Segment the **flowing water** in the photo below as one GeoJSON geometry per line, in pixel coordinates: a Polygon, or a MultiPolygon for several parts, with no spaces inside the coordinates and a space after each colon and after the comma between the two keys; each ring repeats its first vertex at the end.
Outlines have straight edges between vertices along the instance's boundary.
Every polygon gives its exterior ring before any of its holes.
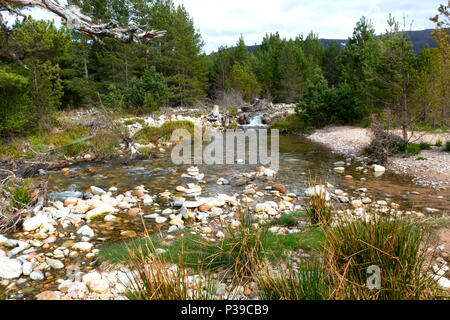
{"type": "MultiPolygon", "coordinates": [[[[323,182],[327,182],[347,192],[350,196],[360,188],[367,188],[369,197],[373,200],[391,200],[401,205],[400,209],[423,211],[427,208],[435,208],[447,213],[450,203],[450,191],[439,191],[414,185],[410,178],[388,172],[377,178],[370,169],[366,174],[355,169],[362,164],[354,162],[346,168],[345,175],[352,175],[354,179],[346,179],[343,175],[333,172],[334,162],[346,160],[342,157],[332,153],[328,149],[301,136],[289,135],[280,137],[280,169],[273,179],[257,179],[251,182],[263,190],[265,186],[280,183],[285,185],[287,193],[294,193],[303,198],[310,177],[320,177],[323,182]]],[[[69,193],[60,194],[65,191],[76,192],[87,192],[92,185],[106,189],[116,185],[119,192],[125,192],[143,184],[152,196],[165,191],[175,192],[175,188],[187,181],[182,176],[190,165],[177,166],[172,164],[170,152],[156,154],[153,160],[137,162],[130,165],[125,165],[119,162],[97,163],[88,163],[70,168],[70,172],[49,172],[48,176],[50,197],[57,198],[62,195],[66,198],[69,193]]],[[[242,174],[256,171],[257,166],[239,162],[233,165],[198,165],[200,172],[205,174],[202,196],[215,196],[221,193],[232,195],[236,193],[242,194],[248,181],[242,174]],[[218,178],[226,178],[231,183],[227,186],[217,185],[218,178]]],[[[156,226],[149,221],[120,215],[119,220],[113,223],[94,221],[89,225],[95,230],[96,238],[91,241],[98,245],[125,240],[119,233],[124,230],[133,230],[140,236],[144,230],[144,225],[152,231],[167,227],[156,226]]],[[[37,287],[28,287],[25,297],[32,297],[39,290],[52,288],[57,277],[65,278],[62,271],[53,275],[37,287]]],[[[58,239],[54,246],[71,246],[73,241],[65,239],[58,239]]],[[[252,126],[262,127],[261,119],[258,114],[251,122],[252,126]]],[[[161,199],[157,199],[162,209],[172,206],[161,199]]],[[[89,268],[88,263],[83,261],[71,261],[71,264],[77,264],[89,268]]],[[[144,214],[151,214],[156,208],[150,207],[144,214]]]]}

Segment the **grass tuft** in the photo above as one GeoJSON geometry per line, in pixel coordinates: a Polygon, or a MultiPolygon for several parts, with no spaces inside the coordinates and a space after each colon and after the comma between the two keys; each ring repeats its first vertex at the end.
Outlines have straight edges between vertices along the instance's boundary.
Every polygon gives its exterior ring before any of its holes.
{"type": "Polygon", "coordinates": [[[288,265],[284,270],[271,270],[267,267],[257,278],[257,283],[263,300],[286,300],[290,301],[299,300],[323,300],[327,299],[329,293],[328,282],[326,275],[318,263],[307,262],[300,265],[297,270],[288,265]]]}
{"type": "Polygon", "coordinates": [[[333,296],[338,299],[377,300],[413,300],[426,298],[434,287],[429,275],[429,267],[425,250],[423,246],[425,242],[425,230],[420,224],[413,224],[401,219],[390,220],[372,217],[372,219],[349,222],[340,222],[334,227],[325,227],[325,241],[326,268],[334,289],[333,296]],[[367,287],[368,269],[371,265],[378,267],[381,273],[381,285],[379,289],[372,290],[367,287]]]}

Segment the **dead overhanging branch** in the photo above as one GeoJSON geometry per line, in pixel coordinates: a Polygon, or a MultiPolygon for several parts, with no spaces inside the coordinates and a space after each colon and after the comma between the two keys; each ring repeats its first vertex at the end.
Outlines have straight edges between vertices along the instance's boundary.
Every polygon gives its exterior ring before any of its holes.
{"type": "Polygon", "coordinates": [[[101,42],[100,37],[110,37],[126,43],[133,42],[138,42],[145,39],[150,39],[166,35],[166,31],[150,30],[145,30],[145,26],[133,25],[123,28],[119,27],[117,21],[112,21],[108,23],[102,23],[98,24],[93,22],[91,18],[81,13],[81,9],[78,7],[73,5],[65,7],[61,5],[55,0],[0,0],[0,4],[5,6],[12,5],[18,6],[23,9],[29,7],[39,7],[45,10],[52,12],[67,22],[67,26],[71,29],[77,30],[96,39],[97,41],[101,42]]]}

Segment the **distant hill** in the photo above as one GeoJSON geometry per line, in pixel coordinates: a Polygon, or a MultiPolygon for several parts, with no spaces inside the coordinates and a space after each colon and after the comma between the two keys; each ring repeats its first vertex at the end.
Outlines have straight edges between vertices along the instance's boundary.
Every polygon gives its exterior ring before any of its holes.
{"type": "MultiPolygon", "coordinates": [[[[415,31],[409,31],[407,32],[413,45],[413,49],[416,54],[423,50],[427,43],[430,48],[435,48],[436,44],[432,37],[432,33],[433,29],[425,29],[427,30],[415,31]]],[[[332,41],[336,41],[345,47],[346,39],[320,39],[326,48],[332,41]]],[[[259,47],[259,45],[252,46],[248,46],[249,53],[251,52],[259,47]]]]}

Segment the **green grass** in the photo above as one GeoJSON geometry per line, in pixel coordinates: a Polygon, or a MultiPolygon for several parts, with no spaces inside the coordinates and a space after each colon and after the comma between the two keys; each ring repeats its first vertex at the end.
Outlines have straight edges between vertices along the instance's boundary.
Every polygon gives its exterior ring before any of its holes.
{"type": "Polygon", "coordinates": [[[145,126],[146,124],[145,120],[136,118],[135,119],[131,119],[124,122],[124,125],[129,126],[129,125],[133,125],[137,123],[142,124],[140,125],[145,126]]]}
{"type": "Polygon", "coordinates": [[[150,142],[154,143],[158,143],[158,141],[169,141],[173,132],[178,129],[187,129],[192,136],[194,132],[194,124],[189,121],[171,121],[165,123],[160,127],[144,127],[141,131],[137,132],[134,138],[138,143],[145,144],[150,142]]]}
{"type": "Polygon", "coordinates": [[[297,114],[294,114],[289,116],[284,120],[280,121],[273,124],[269,127],[269,130],[276,129],[276,130],[280,130],[281,133],[291,134],[292,133],[306,133],[311,132],[313,128],[309,126],[302,121],[297,114]]]}
{"type": "Polygon", "coordinates": [[[268,268],[258,276],[257,281],[262,299],[267,300],[284,300],[293,301],[316,300],[324,300],[328,298],[329,294],[328,280],[323,270],[317,262],[308,262],[301,265],[295,270],[289,264],[285,270],[271,270],[268,268]]]}
{"type": "Polygon", "coordinates": [[[174,269],[165,255],[158,253],[149,235],[147,233],[147,242],[143,245],[136,248],[127,247],[129,257],[126,262],[130,269],[138,271],[136,276],[133,272],[130,281],[132,287],[127,289],[126,296],[130,299],[137,300],[212,300],[215,296],[217,281],[214,277],[209,274],[204,274],[200,271],[198,275],[197,280],[192,278],[193,274],[192,269],[187,266],[185,257],[186,257],[183,245],[178,255],[178,261],[174,269]],[[149,256],[148,252],[155,252],[149,256]]]}
{"type": "Polygon", "coordinates": [[[430,124],[425,124],[421,123],[423,124],[416,124],[414,129],[415,131],[424,132],[440,133],[444,133],[448,131],[448,128],[444,126],[434,126],[430,124]]]}
{"type": "Polygon", "coordinates": [[[272,223],[274,225],[289,227],[292,227],[297,226],[299,221],[302,220],[307,217],[307,213],[304,211],[299,211],[287,214],[282,214],[280,218],[272,223]]]}
{"type": "Polygon", "coordinates": [[[436,144],[434,145],[437,147],[442,147],[443,146],[443,142],[441,140],[437,140],[436,144]]]}
{"type": "Polygon", "coordinates": [[[24,182],[26,183],[22,183],[16,184],[10,188],[8,188],[11,193],[14,197],[14,198],[10,200],[10,206],[15,208],[20,209],[24,208],[30,201],[31,200],[30,191],[32,184],[29,182],[24,182]]]}
{"type": "Polygon", "coordinates": [[[422,142],[418,144],[414,143],[408,144],[408,152],[405,151],[405,147],[403,143],[399,143],[394,146],[394,153],[408,153],[413,155],[417,155],[421,153],[422,150],[430,150],[432,145],[426,142],[422,142]]]}
{"type": "MultiPolygon", "coordinates": [[[[210,261],[209,257],[222,249],[228,248],[233,244],[229,238],[209,245],[205,245],[204,240],[201,236],[191,234],[188,230],[184,232],[184,237],[175,240],[170,243],[163,244],[158,234],[151,234],[151,240],[156,248],[166,249],[165,258],[174,263],[178,263],[178,256],[181,250],[182,246],[184,246],[186,264],[195,268],[200,267],[205,268],[209,263],[209,266],[218,269],[222,268],[230,262],[228,259],[210,261]]],[[[257,231],[262,233],[261,240],[263,251],[263,256],[275,261],[285,256],[286,252],[302,249],[308,251],[316,251],[320,249],[324,240],[324,233],[320,228],[314,227],[308,227],[302,232],[285,235],[278,235],[265,231],[257,231]]],[[[100,261],[105,261],[116,264],[125,261],[129,256],[127,246],[133,250],[146,245],[149,241],[145,237],[127,242],[119,242],[101,247],[99,255],[100,261]]]]}
{"type": "Polygon", "coordinates": [[[425,161],[429,159],[422,157],[418,157],[417,159],[416,157],[416,161],[425,161]]]}

